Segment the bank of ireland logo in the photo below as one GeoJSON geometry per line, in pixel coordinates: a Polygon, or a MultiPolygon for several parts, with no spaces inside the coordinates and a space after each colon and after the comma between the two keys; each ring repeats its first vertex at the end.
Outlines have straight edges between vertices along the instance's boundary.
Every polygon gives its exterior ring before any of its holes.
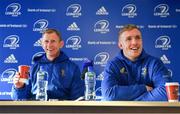
{"type": "Polygon", "coordinates": [[[36,21],[33,26],[33,31],[39,31],[41,33],[45,30],[46,30],[48,25],[48,21],[45,19],[40,19],[36,21]]]}
{"type": "Polygon", "coordinates": [[[21,10],[21,5],[18,3],[13,3],[9,5],[6,7],[6,10],[5,15],[11,15],[12,17],[16,17],[20,15],[21,15],[20,8],[21,10]]]}
{"type": "Polygon", "coordinates": [[[70,48],[74,50],[79,50],[77,49],[81,48],[81,43],[80,45],[81,41],[81,38],[78,36],[73,36],[69,37],[66,41],[66,48],[70,48]]]}
{"type": "Polygon", "coordinates": [[[154,16],[165,17],[166,17],[170,15],[168,11],[169,11],[169,6],[166,4],[161,4],[157,5],[154,9],[154,16]]]}
{"type": "Polygon", "coordinates": [[[66,16],[78,17],[82,15],[81,12],[81,6],[78,4],[73,4],[69,6],[66,11],[66,16]]]}
{"type": "Polygon", "coordinates": [[[8,68],[10,69],[7,69],[4,71],[3,72],[1,75],[1,82],[13,83],[13,78],[15,75],[17,71],[17,70],[13,68],[8,68]]]}
{"type": "Polygon", "coordinates": [[[97,54],[94,58],[94,63],[95,65],[99,65],[103,67],[107,64],[107,62],[109,59],[109,53],[105,52],[101,52],[97,54]]]}
{"type": "Polygon", "coordinates": [[[170,37],[168,36],[161,36],[157,38],[155,42],[155,48],[161,48],[163,50],[169,50],[167,49],[171,48],[170,41],[171,43],[170,37]]]}
{"type": "Polygon", "coordinates": [[[106,20],[100,20],[96,22],[94,26],[94,32],[102,33],[103,34],[109,32],[109,22],[106,20]]]}
{"type": "Polygon", "coordinates": [[[3,47],[13,49],[17,49],[15,48],[19,47],[19,43],[18,45],[19,41],[19,36],[17,35],[9,35],[11,36],[7,36],[4,40],[3,47]]]}
{"type": "Polygon", "coordinates": [[[129,4],[125,5],[122,9],[122,11],[121,15],[123,16],[127,16],[129,18],[135,18],[133,17],[137,16],[136,10],[137,10],[136,6],[133,4],[129,4]]]}

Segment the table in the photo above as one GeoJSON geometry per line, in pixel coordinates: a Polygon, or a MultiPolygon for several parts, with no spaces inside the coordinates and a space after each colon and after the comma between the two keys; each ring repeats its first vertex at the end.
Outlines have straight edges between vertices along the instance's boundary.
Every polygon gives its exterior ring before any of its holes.
{"type": "Polygon", "coordinates": [[[148,102],[128,101],[0,101],[0,113],[52,113],[50,114],[57,113],[104,113],[152,113],[180,113],[180,103],[178,102],[174,103],[164,102],[148,102]]]}

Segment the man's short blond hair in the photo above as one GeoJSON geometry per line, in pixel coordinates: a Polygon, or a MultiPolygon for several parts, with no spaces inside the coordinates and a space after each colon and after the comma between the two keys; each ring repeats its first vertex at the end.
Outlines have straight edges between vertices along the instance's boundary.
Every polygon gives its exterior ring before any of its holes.
{"type": "Polygon", "coordinates": [[[122,33],[126,31],[130,31],[131,30],[136,29],[140,31],[140,30],[136,25],[132,24],[128,24],[126,25],[119,31],[118,38],[119,39],[122,33]]]}

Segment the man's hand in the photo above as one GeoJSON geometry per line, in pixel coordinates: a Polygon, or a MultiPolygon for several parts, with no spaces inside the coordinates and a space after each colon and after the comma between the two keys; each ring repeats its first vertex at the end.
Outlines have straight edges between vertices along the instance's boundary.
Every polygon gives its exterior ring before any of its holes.
{"type": "Polygon", "coordinates": [[[150,86],[145,85],[147,86],[146,87],[147,91],[152,91],[154,89],[150,86]]]}
{"type": "Polygon", "coordinates": [[[17,72],[13,79],[13,84],[14,84],[16,88],[20,88],[24,87],[24,82],[21,82],[20,80],[20,76],[19,72],[17,72]]]}

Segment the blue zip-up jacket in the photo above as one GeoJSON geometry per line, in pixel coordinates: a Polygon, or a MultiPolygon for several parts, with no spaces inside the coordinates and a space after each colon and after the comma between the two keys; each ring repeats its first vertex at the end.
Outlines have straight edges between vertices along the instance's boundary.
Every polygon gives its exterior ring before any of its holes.
{"type": "Polygon", "coordinates": [[[31,67],[29,84],[24,86],[23,88],[18,89],[13,86],[12,89],[12,99],[15,100],[34,100],[37,90],[37,86],[36,81],[37,77],[37,73],[40,67],[41,66],[45,67],[44,68],[48,73],[48,88],[47,92],[48,96],[48,99],[70,100],[74,100],[84,95],[84,82],[81,80],[80,75],[80,70],[78,66],[76,64],[69,60],[69,59],[61,50],[60,56],[58,56],[55,60],[51,61],[50,61],[47,59],[45,54],[44,54],[41,56],[34,57],[33,61],[34,63],[31,67]]]}
{"type": "Polygon", "coordinates": [[[103,100],[126,101],[167,101],[167,98],[165,88],[165,82],[167,82],[171,81],[171,77],[167,69],[164,65],[160,60],[145,53],[144,49],[141,54],[138,58],[137,60],[133,61],[128,60],[123,54],[122,49],[119,54],[114,59],[109,62],[108,63],[105,69],[104,74],[104,79],[101,84],[103,100]],[[153,87],[153,91],[147,91],[146,89],[146,85],[153,87]]]}

